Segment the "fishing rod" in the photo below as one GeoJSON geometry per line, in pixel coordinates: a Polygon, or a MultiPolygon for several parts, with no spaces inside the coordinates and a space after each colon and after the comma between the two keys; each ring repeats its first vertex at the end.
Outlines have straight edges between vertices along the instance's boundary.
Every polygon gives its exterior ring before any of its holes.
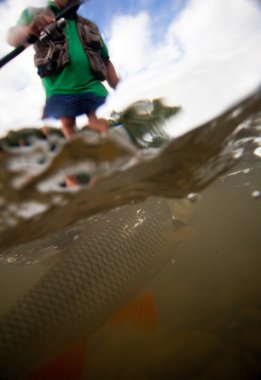
{"type": "Polygon", "coordinates": [[[77,10],[80,5],[81,5],[88,0],[77,0],[72,2],[69,6],[62,10],[55,18],[55,22],[51,24],[44,29],[42,34],[38,37],[34,35],[29,35],[23,43],[19,45],[12,51],[6,55],[1,59],[0,60],[0,69],[6,64],[16,57],[17,56],[21,54],[28,46],[33,44],[39,40],[43,40],[45,36],[49,36],[54,28],[56,27],[60,28],[60,29],[65,27],[66,23],[65,19],[68,15],[77,10]]]}

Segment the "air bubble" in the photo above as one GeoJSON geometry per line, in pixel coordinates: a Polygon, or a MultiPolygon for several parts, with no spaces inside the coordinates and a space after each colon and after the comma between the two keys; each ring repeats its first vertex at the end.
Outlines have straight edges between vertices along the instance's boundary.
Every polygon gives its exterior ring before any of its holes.
{"type": "Polygon", "coordinates": [[[193,203],[198,201],[199,197],[200,196],[196,193],[190,193],[187,197],[188,200],[193,203]]]}
{"type": "Polygon", "coordinates": [[[252,192],[252,198],[256,199],[260,199],[261,197],[261,192],[257,190],[256,190],[252,192]]]}

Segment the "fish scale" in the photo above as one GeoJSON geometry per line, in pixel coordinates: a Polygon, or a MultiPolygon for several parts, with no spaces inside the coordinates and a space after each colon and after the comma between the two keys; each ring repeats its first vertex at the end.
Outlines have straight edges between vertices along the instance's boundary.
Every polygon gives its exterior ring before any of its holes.
{"type": "Polygon", "coordinates": [[[11,254],[32,252],[42,246],[48,247],[56,244],[60,255],[48,272],[22,297],[15,304],[0,321],[0,380],[19,379],[35,365],[50,356],[61,351],[68,345],[87,336],[108,320],[110,316],[122,306],[158,271],[162,264],[166,262],[168,255],[163,249],[167,240],[161,233],[173,227],[171,213],[167,204],[164,200],[153,198],[142,203],[129,205],[121,207],[91,219],[82,221],[57,234],[45,237],[42,241],[31,242],[7,252],[11,254]],[[66,244],[63,243],[62,234],[65,236],[66,244]]]}

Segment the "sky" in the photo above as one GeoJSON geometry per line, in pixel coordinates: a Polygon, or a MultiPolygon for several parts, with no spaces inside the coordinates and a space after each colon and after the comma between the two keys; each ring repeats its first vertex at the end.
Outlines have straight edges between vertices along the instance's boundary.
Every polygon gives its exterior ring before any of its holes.
{"type": "MultiPolygon", "coordinates": [[[[106,103],[99,111],[99,115],[108,117],[112,110],[121,111],[134,101],[147,98],[163,97],[166,104],[183,106],[180,116],[169,122],[167,127],[173,136],[184,132],[215,116],[259,86],[261,82],[261,0],[108,0],[89,0],[79,9],[82,15],[93,20],[99,27],[110,53],[110,57],[122,81],[116,91],[111,90],[106,103]]],[[[27,126],[42,126],[41,115],[45,99],[42,87],[33,65],[33,49],[31,47],[0,70],[0,136],[4,135],[11,129],[17,129],[27,126]]],[[[13,49],[5,41],[8,28],[15,24],[22,10],[27,6],[42,6],[46,0],[0,0],[0,58],[13,49]]],[[[79,126],[84,125],[86,119],[82,117],[78,119],[79,126]]]]}

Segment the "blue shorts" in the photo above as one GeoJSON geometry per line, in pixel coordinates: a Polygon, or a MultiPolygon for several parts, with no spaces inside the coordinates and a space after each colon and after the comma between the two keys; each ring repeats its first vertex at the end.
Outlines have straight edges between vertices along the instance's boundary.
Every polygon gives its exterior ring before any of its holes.
{"type": "Polygon", "coordinates": [[[63,117],[75,117],[84,114],[88,115],[91,113],[96,111],[98,107],[105,103],[106,97],[102,96],[98,96],[93,93],[89,92],[73,94],[55,94],[47,98],[46,104],[43,113],[43,119],[50,118],[54,118],[59,119],[63,117]]]}

